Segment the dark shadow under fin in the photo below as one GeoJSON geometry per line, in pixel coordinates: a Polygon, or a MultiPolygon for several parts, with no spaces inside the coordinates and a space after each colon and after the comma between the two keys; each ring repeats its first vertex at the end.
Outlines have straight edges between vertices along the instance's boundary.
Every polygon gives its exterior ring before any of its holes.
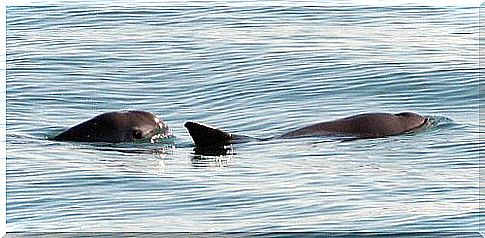
{"type": "Polygon", "coordinates": [[[261,139],[254,138],[246,136],[241,135],[237,135],[225,132],[219,129],[215,128],[195,122],[186,122],[184,125],[187,129],[197,147],[219,147],[230,144],[247,142],[252,141],[260,141],[261,139]]]}

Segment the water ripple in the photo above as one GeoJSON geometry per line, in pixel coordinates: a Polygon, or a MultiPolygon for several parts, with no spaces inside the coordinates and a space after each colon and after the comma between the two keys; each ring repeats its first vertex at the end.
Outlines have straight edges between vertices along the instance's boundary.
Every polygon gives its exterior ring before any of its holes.
{"type": "Polygon", "coordinates": [[[364,231],[397,232],[470,231],[478,228],[478,49],[477,8],[439,7],[298,6],[294,4],[283,6],[236,6],[214,2],[213,6],[196,6],[192,4],[145,6],[72,5],[12,6],[7,8],[7,220],[9,231],[235,231],[364,231]],[[308,124],[371,111],[399,112],[414,111],[435,120],[433,126],[418,133],[387,138],[346,142],[317,138],[297,140],[278,140],[234,146],[231,154],[220,157],[197,157],[192,150],[193,143],[182,125],[186,121],[201,121],[237,133],[258,137],[271,137],[308,124]],[[104,111],[138,109],[154,112],[170,124],[177,138],[174,143],[111,145],[54,142],[44,139],[104,111]]]}

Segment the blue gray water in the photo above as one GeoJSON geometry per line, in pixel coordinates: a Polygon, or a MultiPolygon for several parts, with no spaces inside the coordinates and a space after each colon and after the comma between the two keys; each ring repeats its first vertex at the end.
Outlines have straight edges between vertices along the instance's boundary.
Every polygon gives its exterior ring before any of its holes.
{"type": "Polygon", "coordinates": [[[478,134],[478,9],[462,7],[257,6],[215,5],[200,8],[188,4],[173,6],[134,6],[128,7],[93,5],[9,6],[7,13],[7,231],[14,231],[314,231],[449,232],[478,231],[478,134]],[[197,121],[249,136],[268,137],[312,123],[368,112],[396,112],[413,111],[434,119],[434,127],[417,133],[386,138],[342,142],[321,138],[257,142],[232,146],[235,154],[223,156],[199,156],[193,154],[193,144],[182,124],[187,120],[197,121]],[[171,126],[176,137],[173,143],[112,145],[50,141],[46,138],[99,113],[127,109],[147,110],[158,115],[171,126]]]}

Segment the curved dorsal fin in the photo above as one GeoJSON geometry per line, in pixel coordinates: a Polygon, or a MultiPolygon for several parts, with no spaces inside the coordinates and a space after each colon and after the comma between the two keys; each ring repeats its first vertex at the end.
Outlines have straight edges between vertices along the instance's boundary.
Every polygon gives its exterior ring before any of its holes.
{"type": "Polygon", "coordinates": [[[193,140],[197,147],[220,146],[225,145],[230,143],[233,138],[231,134],[209,126],[194,122],[186,122],[184,125],[188,130],[193,140]]]}

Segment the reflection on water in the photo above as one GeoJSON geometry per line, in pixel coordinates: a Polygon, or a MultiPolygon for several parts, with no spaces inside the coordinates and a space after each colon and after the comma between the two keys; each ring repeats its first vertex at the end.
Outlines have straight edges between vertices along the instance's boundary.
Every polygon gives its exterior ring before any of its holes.
{"type": "Polygon", "coordinates": [[[226,167],[231,165],[234,155],[236,155],[233,145],[228,145],[226,146],[200,147],[195,147],[191,156],[191,164],[196,167],[226,167]]]}
{"type": "Polygon", "coordinates": [[[233,161],[233,156],[231,155],[225,155],[209,156],[199,155],[195,155],[191,158],[191,162],[192,166],[197,167],[226,167],[231,166],[231,165],[233,161]]]}
{"type": "Polygon", "coordinates": [[[199,155],[206,156],[210,156],[229,155],[234,155],[235,153],[233,146],[234,145],[229,145],[225,146],[217,146],[199,147],[195,147],[194,150],[194,154],[199,155]]]}

